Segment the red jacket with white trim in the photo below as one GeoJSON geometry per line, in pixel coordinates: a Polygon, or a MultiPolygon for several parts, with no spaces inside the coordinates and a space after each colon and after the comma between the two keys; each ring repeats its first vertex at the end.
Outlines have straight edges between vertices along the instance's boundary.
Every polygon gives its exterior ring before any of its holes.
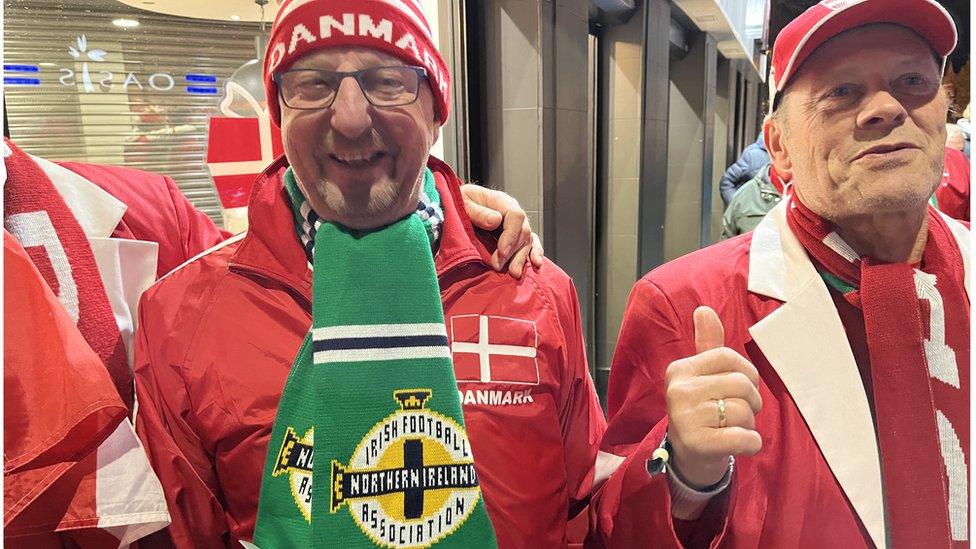
{"type": "Polygon", "coordinates": [[[157,276],[161,277],[186,261],[229,237],[230,233],[218,228],[206,214],[194,208],[170,177],[125,167],[62,161],[60,165],[80,175],[125,203],[127,209],[111,237],[158,242],[157,276]]]}
{"type": "MultiPolygon", "coordinates": [[[[152,473],[107,370],[87,344],[43,279],[31,280],[31,270],[39,273],[10,234],[5,236],[5,248],[18,263],[6,269],[5,301],[14,321],[8,321],[4,353],[8,394],[5,421],[5,516],[4,539],[11,547],[115,547],[126,545],[169,522],[158,481],[152,473]],[[11,285],[10,281],[33,285],[33,293],[11,285]],[[53,300],[46,304],[41,289],[53,300]],[[20,406],[27,399],[33,406],[20,406]]],[[[154,257],[148,263],[148,282],[227,237],[207,216],[193,208],[169,177],[124,167],[70,162],[60,163],[68,172],[43,159],[35,159],[48,176],[72,190],[62,196],[75,216],[98,221],[102,227],[86,233],[89,238],[149,241],[158,244],[142,251],[154,257]],[[125,205],[118,218],[105,216],[116,204],[125,205]]],[[[102,271],[102,280],[123,275],[121,271],[102,271]]],[[[84,228],[91,226],[78,219],[84,228]]]]}
{"type": "MultiPolygon", "coordinates": [[[[599,478],[610,477],[594,493],[591,505],[591,547],[804,547],[883,548],[886,539],[880,463],[873,420],[862,380],[846,333],[828,289],[785,219],[789,200],[784,200],[750,233],[710,246],[657,268],[637,282],[628,300],[612,366],[607,397],[609,424],[601,446],[599,478]],[[755,456],[737,456],[731,486],[711,500],[698,521],[685,522],[673,520],[667,474],[648,474],[647,462],[668,431],[664,375],[669,363],[695,354],[693,311],[702,304],[714,309],[724,325],[726,346],[747,358],[759,370],[763,407],[756,417],[755,429],[763,438],[763,449],[755,456]]],[[[963,255],[968,281],[970,242],[969,226],[946,218],[963,255]]],[[[959,362],[962,387],[968,387],[968,360],[959,362]]],[[[967,448],[969,428],[958,425],[962,448],[967,448]]],[[[957,342],[957,356],[968,356],[968,343],[957,342]]]]}
{"type": "MultiPolygon", "coordinates": [[[[256,182],[249,208],[249,232],[168,275],[145,293],[141,305],[135,372],[139,406],[137,429],[166,492],[173,520],[167,542],[180,547],[218,547],[253,538],[262,472],[274,418],[288,372],[311,323],[311,276],[283,187],[284,159],[279,159],[256,182]]],[[[455,346],[454,359],[465,419],[487,508],[502,547],[564,547],[568,520],[584,506],[590,492],[596,452],[606,425],[587,368],[576,292],[570,278],[549,261],[518,280],[489,268],[489,250],[495,243],[490,234],[475,231],[464,213],[457,179],[445,164],[431,158],[446,218],[435,261],[449,336],[455,346]],[[497,350],[463,343],[517,346],[534,352],[497,350]]]]}

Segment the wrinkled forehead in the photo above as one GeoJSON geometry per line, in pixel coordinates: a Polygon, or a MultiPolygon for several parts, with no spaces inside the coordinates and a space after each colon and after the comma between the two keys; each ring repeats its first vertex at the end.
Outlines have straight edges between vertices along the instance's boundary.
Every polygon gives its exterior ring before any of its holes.
{"type": "Polygon", "coordinates": [[[350,71],[380,66],[404,66],[404,62],[398,58],[378,49],[360,46],[333,46],[319,49],[302,56],[293,64],[291,68],[302,69],[318,69],[350,71]]]}
{"type": "Polygon", "coordinates": [[[891,67],[921,71],[936,70],[941,66],[942,60],[923,37],[911,29],[895,24],[884,23],[858,27],[839,34],[826,41],[811,54],[799,68],[793,80],[827,77],[841,73],[855,73],[891,67]]]}

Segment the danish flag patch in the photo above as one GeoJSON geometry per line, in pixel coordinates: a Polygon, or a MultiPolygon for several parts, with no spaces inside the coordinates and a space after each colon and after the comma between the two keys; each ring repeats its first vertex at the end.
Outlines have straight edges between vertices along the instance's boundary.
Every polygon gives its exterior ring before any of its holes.
{"type": "Polygon", "coordinates": [[[452,356],[457,382],[496,383],[538,385],[540,381],[537,359],[538,335],[534,321],[487,315],[461,315],[452,317],[449,324],[452,356]]]}

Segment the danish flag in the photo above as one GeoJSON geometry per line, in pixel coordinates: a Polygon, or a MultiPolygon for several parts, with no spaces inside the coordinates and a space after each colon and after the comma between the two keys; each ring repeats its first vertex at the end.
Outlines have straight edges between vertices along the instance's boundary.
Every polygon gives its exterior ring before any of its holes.
{"type": "Polygon", "coordinates": [[[281,143],[280,131],[271,122],[269,117],[265,114],[258,118],[211,117],[209,122],[210,126],[207,156],[207,162],[223,208],[230,208],[246,206],[255,179],[283,150],[281,143]]]}
{"type": "Polygon", "coordinates": [[[540,382],[537,360],[538,335],[534,321],[487,315],[462,315],[452,317],[450,322],[451,336],[451,348],[457,382],[502,383],[536,385],[540,382]]]}
{"type": "Polygon", "coordinates": [[[273,124],[268,109],[240,84],[231,81],[226,84],[227,94],[220,106],[224,116],[214,116],[210,118],[206,160],[223,208],[237,208],[246,206],[256,178],[275,158],[283,153],[280,129],[273,124]],[[231,105],[242,101],[248,107],[239,112],[232,109],[231,105]]]}

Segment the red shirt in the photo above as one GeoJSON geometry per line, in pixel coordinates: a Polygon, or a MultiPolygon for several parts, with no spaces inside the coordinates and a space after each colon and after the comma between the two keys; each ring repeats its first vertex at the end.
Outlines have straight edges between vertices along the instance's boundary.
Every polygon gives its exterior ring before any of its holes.
{"type": "Polygon", "coordinates": [[[157,174],[124,167],[61,161],[60,165],[84,177],[127,205],[126,211],[111,237],[118,238],[158,242],[157,277],[162,276],[191,258],[229,237],[230,233],[219,229],[207,215],[195,209],[181,192],[171,178],[157,174]]]}

